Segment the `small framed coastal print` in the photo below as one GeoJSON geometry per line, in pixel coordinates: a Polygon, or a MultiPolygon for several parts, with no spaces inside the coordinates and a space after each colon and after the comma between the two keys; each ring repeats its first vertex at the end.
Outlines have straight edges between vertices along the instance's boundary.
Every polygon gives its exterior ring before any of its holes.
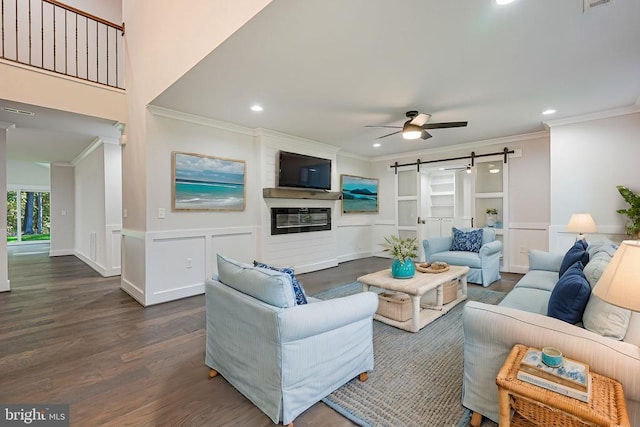
{"type": "Polygon", "coordinates": [[[361,213],[378,213],[378,179],[347,175],[344,174],[340,176],[341,180],[342,204],[342,214],[361,213]]]}
{"type": "Polygon", "coordinates": [[[241,160],[236,160],[183,152],[172,152],[172,210],[202,210],[241,211],[245,209],[245,162],[241,160]]]}

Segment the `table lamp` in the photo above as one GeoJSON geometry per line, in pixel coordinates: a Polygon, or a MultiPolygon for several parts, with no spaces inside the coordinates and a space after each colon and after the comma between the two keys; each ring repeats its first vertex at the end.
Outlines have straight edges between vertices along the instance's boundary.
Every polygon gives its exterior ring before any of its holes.
{"type": "Polygon", "coordinates": [[[611,304],[634,311],[640,311],[640,240],[626,240],[621,243],[593,290],[593,294],[605,301],[611,304]]]}
{"type": "Polygon", "coordinates": [[[566,228],[566,232],[574,232],[578,233],[577,240],[584,240],[585,238],[584,233],[591,233],[596,232],[596,225],[593,219],[589,213],[573,213],[566,228]]]}

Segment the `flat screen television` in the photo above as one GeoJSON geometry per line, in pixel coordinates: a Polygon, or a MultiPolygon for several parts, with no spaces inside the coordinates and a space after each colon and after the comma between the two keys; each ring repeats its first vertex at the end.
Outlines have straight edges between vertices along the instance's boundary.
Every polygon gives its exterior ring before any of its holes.
{"type": "Polygon", "coordinates": [[[331,160],[283,151],[279,151],[278,176],[278,187],[290,187],[329,190],[331,189],[331,160]]]}

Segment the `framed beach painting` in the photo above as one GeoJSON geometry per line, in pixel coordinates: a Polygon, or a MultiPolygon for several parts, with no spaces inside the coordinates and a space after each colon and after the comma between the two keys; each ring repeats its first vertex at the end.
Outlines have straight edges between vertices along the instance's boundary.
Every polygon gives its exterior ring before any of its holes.
{"type": "Polygon", "coordinates": [[[183,152],[172,152],[172,210],[226,210],[241,211],[245,209],[245,161],[236,160],[183,152]]]}
{"type": "Polygon", "coordinates": [[[341,176],[342,210],[342,214],[359,213],[378,213],[378,179],[355,176],[342,174],[341,176]]]}

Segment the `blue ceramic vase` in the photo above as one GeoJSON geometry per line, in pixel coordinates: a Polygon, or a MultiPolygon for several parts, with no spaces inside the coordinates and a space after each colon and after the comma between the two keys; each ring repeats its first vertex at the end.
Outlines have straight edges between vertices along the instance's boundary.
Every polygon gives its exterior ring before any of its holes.
{"type": "Polygon", "coordinates": [[[392,277],[399,279],[408,279],[413,277],[415,273],[415,265],[411,259],[406,259],[404,263],[400,262],[398,259],[394,259],[391,268],[392,277]]]}

